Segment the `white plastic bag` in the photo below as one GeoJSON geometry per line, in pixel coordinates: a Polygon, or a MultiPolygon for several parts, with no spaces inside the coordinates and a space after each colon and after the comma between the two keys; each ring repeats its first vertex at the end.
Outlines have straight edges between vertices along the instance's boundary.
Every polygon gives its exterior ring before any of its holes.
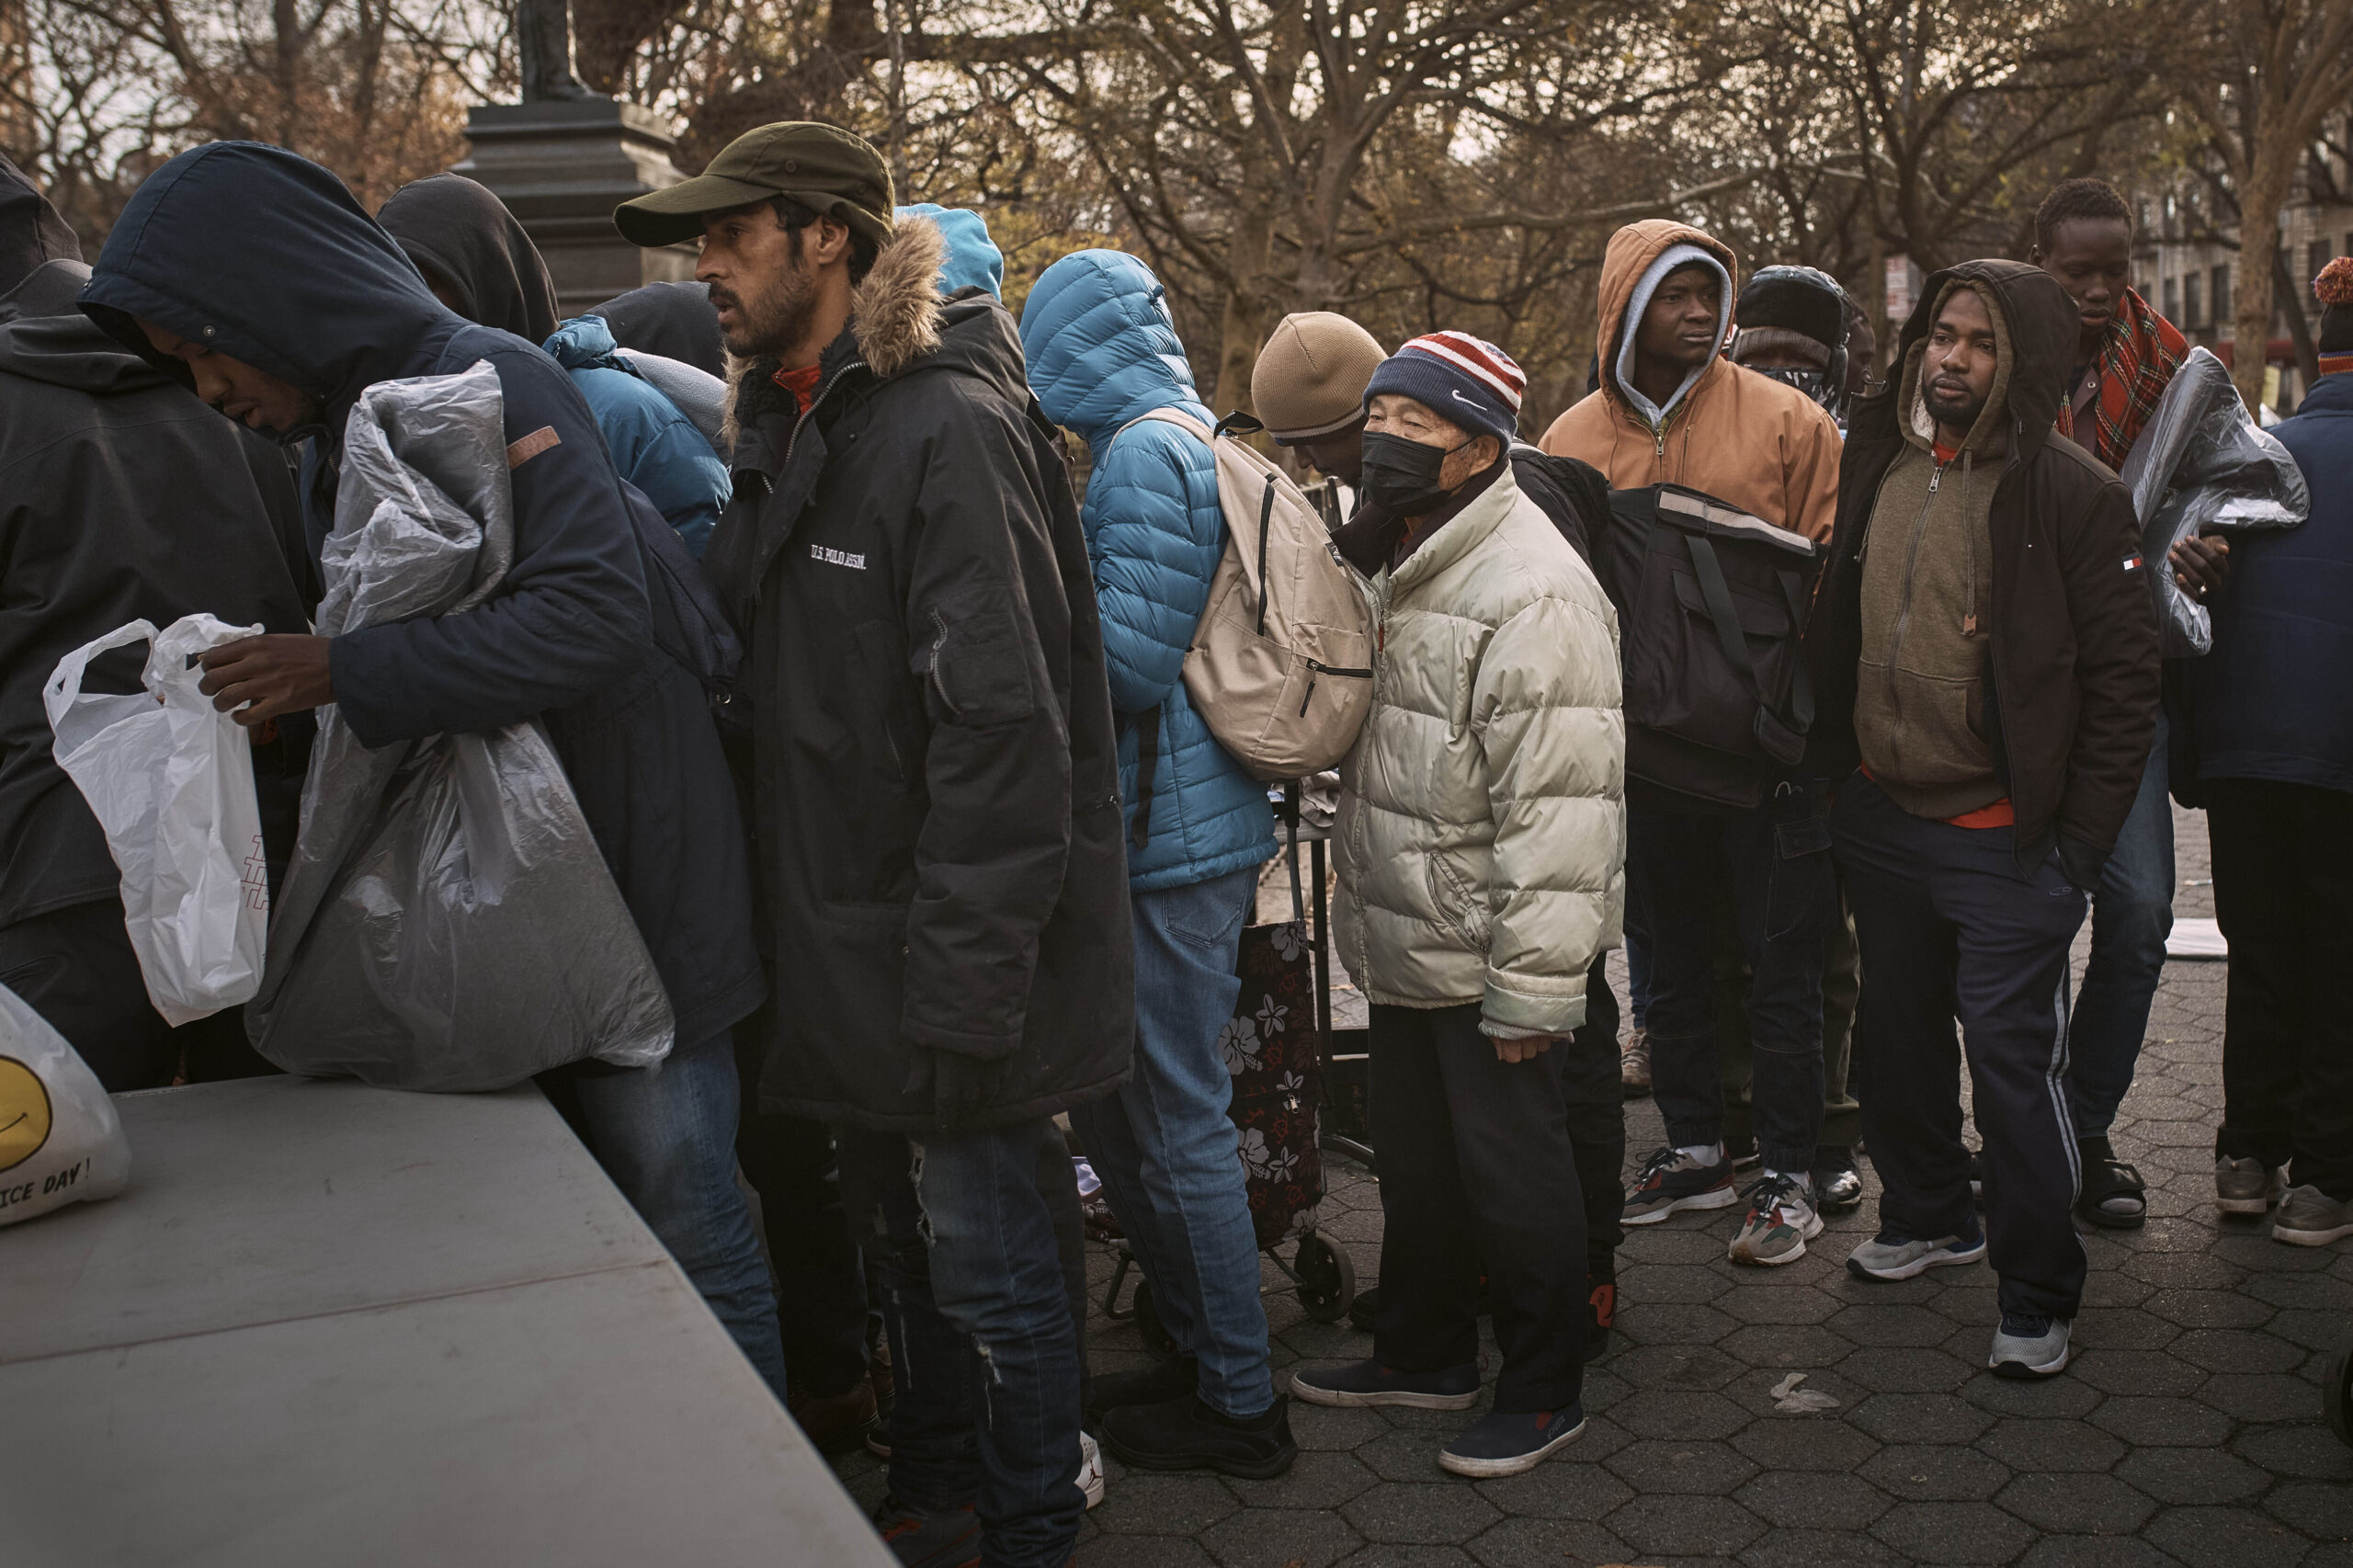
{"type": "Polygon", "coordinates": [[[7,988],[0,985],[0,1226],[16,1222],[69,1203],[113,1197],[127,1185],[131,1153],[114,1106],[91,1069],[47,1021],[7,988]]]}
{"type": "Polygon", "coordinates": [[[183,618],[159,634],[151,622],[138,619],[61,660],[43,691],[58,765],[77,785],[97,817],[119,869],[130,938],[154,1008],[175,1028],[252,998],[263,976],[267,909],[266,865],[247,733],[199,690],[202,671],[189,666],[190,657],[220,644],[261,633],[261,626],[235,627],[199,613],[183,618]],[[146,695],[84,695],[85,667],[99,653],[144,642],[153,642],[143,676],[146,695]]]}

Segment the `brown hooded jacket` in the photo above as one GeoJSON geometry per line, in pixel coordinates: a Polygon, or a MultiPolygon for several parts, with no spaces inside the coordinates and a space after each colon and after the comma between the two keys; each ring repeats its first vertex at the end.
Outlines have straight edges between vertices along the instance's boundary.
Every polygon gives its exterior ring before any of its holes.
{"type": "Polygon", "coordinates": [[[1628,398],[1616,372],[1638,284],[1661,256],[1677,244],[1694,245],[1718,259],[1727,276],[1724,334],[1730,335],[1729,304],[1738,284],[1736,257],[1723,243],[1688,224],[1648,219],[1618,230],[1606,250],[1599,297],[1600,389],[1558,416],[1540,444],[1547,453],[1574,457],[1599,468],[1613,489],[1632,489],[1664,482],[1685,485],[1820,543],[1829,537],[1836,505],[1841,445],[1836,426],[1818,405],[1797,390],[1733,364],[1719,353],[1654,427],[1628,398]]]}

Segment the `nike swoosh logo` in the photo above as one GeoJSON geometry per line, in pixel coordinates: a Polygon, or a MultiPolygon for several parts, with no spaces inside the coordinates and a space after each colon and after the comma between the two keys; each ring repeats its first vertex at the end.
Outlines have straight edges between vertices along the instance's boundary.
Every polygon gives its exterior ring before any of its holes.
{"type": "Polygon", "coordinates": [[[1456,400],[1475,410],[1481,409],[1481,405],[1473,400],[1467,397],[1458,389],[1450,389],[1450,394],[1456,400]]]}

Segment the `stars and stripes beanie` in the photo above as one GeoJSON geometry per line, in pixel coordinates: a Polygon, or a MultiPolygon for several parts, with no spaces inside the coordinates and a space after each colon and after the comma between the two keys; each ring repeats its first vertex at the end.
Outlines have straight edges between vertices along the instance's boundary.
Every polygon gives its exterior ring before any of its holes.
{"type": "Polygon", "coordinates": [[[1375,370],[1364,396],[1368,409],[1372,397],[1387,392],[1411,397],[1472,433],[1495,436],[1506,449],[1515,436],[1526,377],[1515,361],[1499,347],[1467,334],[1444,330],[1410,340],[1375,370]]]}

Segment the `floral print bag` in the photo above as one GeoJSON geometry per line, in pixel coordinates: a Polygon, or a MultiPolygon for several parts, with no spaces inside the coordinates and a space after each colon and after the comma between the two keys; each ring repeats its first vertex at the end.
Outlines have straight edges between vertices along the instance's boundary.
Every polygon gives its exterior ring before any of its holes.
{"type": "Polygon", "coordinates": [[[1299,849],[1290,846],[1293,920],[1248,926],[1241,935],[1238,967],[1243,983],[1235,1012],[1220,1035],[1220,1048],[1233,1081],[1230,1117],[1237,1128],[1257,1244],[1262,1250],[1313,1231],[1324,1186],[1319,1139],[1323,1083],[1313,956],[1299,884],[1299,849]]]}

